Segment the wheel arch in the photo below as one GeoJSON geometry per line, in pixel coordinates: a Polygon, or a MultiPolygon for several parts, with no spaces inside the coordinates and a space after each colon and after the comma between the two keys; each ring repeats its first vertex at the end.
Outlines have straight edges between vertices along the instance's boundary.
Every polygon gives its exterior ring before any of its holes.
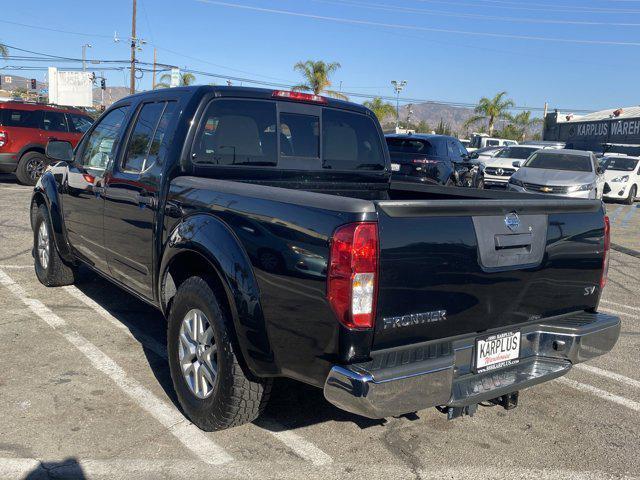
{"type": "Polygon", "coordinates": [[[238,239],[229,227],[216,217],[208,214],[196,214],[182,220],[172,231],[162,253],[157,285],[161,310],[168,316],[173,298],[181,283],[194,274],[207,275],[213,282],[212,288],[217,294],[231,322],[230,327],[240,352],[239,359],[242,366],[252,374],[259,377],[276,374],[273,354],[266,330],[266,326],[260,301],[260,292],[250,259],[238,239]]]}

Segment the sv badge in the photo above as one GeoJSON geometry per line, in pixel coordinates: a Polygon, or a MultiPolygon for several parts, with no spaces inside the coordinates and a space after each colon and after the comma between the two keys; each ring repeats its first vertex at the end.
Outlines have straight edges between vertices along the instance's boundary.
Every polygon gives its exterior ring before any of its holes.
{"type": "Polygon", "coordinates": [[[596,290],[596,286],[592,286],[588,287],[585,287],[584,290],[584,296],[589,296],[594,294],[596,290]]]}

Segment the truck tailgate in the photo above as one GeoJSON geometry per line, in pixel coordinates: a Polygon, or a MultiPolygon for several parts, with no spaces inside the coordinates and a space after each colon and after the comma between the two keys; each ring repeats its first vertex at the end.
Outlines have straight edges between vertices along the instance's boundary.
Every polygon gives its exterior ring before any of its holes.
{"type": "Polygon", "coordinates": [[[596,307],[599,299],[604,245],[604,207],[600,201],[562,199],[488,200],[459,200],[375,201],[379,220],[380,257],[377,314],[373,348],[378,349],[512,326],[552,316],[596,307]]]}

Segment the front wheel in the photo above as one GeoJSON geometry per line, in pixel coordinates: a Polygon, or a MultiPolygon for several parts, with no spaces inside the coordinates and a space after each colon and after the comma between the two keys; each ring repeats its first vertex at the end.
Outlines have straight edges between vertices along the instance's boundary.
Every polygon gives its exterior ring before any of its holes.
{"type": "Polygon", "coordinates": [[[55,245],[51,223],[48,211],[44,204],[38,207],[34,224],[34,241],[33,252],[36,276],[41,283],[48,287],[64,286],[74,284],[77,270],[73,265],[66,264],[59,255],[55,245]]]}
{"type": "Polygon", "coordinates": [[[212,282],[206,277],[193,276],[187,279],[180,286],[173,301],[168,322],[168,347],[169,363],[172,380],[178,399],[187,417],[202,430],[213,431],[241,425],[255,420],[265,408],[270,394],[272,382],[268,379],[251,379],[243,372],[233,344],[228,315],[221,306],[211,286],[212,282]]]}
{"type": "Polygon", "coordinates": [[[625,200],[625,204],[629,205],[633,205],[635,198],[637,194],[637,189],[636,185],[633,185],[630,190],[628,196],[625,200]]]}

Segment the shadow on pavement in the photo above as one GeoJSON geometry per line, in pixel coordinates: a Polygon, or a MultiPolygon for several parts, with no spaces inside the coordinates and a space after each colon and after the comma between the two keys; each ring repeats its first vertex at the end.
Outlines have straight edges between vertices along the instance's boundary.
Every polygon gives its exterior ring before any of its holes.
{"type": "Polygon", "coordinates": [[[39,465],[33,470],[24,476],[22,480],[47,480],[53,478],[80,480],[89,478],[85,474],[80,464],[77,459],[72,457],[59,462],[47,461],[41,461],[39,465]]]}
{"type": "MultiPolygon", "coordinates": [[[[156,379],[176,407],[180,409],[173,387],[166,356],[160,356],[145,344],[150,339],[166,347],[166,322],[161,313],[152,307],[125,292],[86,268],[82,268],[76,287],[107,311],[127,328],[142,346],[146,357],[156,379]]],[[[384,424],[384,420],[372,420],[345,412],[335,407],[326,401],[320,389],[291,380],[277,378],[275,382],[271,398],[263,417],[255,422],[257,426],[273,431],[289,430],[330,421],[351,422],[363,428],[384,424]]]]}

